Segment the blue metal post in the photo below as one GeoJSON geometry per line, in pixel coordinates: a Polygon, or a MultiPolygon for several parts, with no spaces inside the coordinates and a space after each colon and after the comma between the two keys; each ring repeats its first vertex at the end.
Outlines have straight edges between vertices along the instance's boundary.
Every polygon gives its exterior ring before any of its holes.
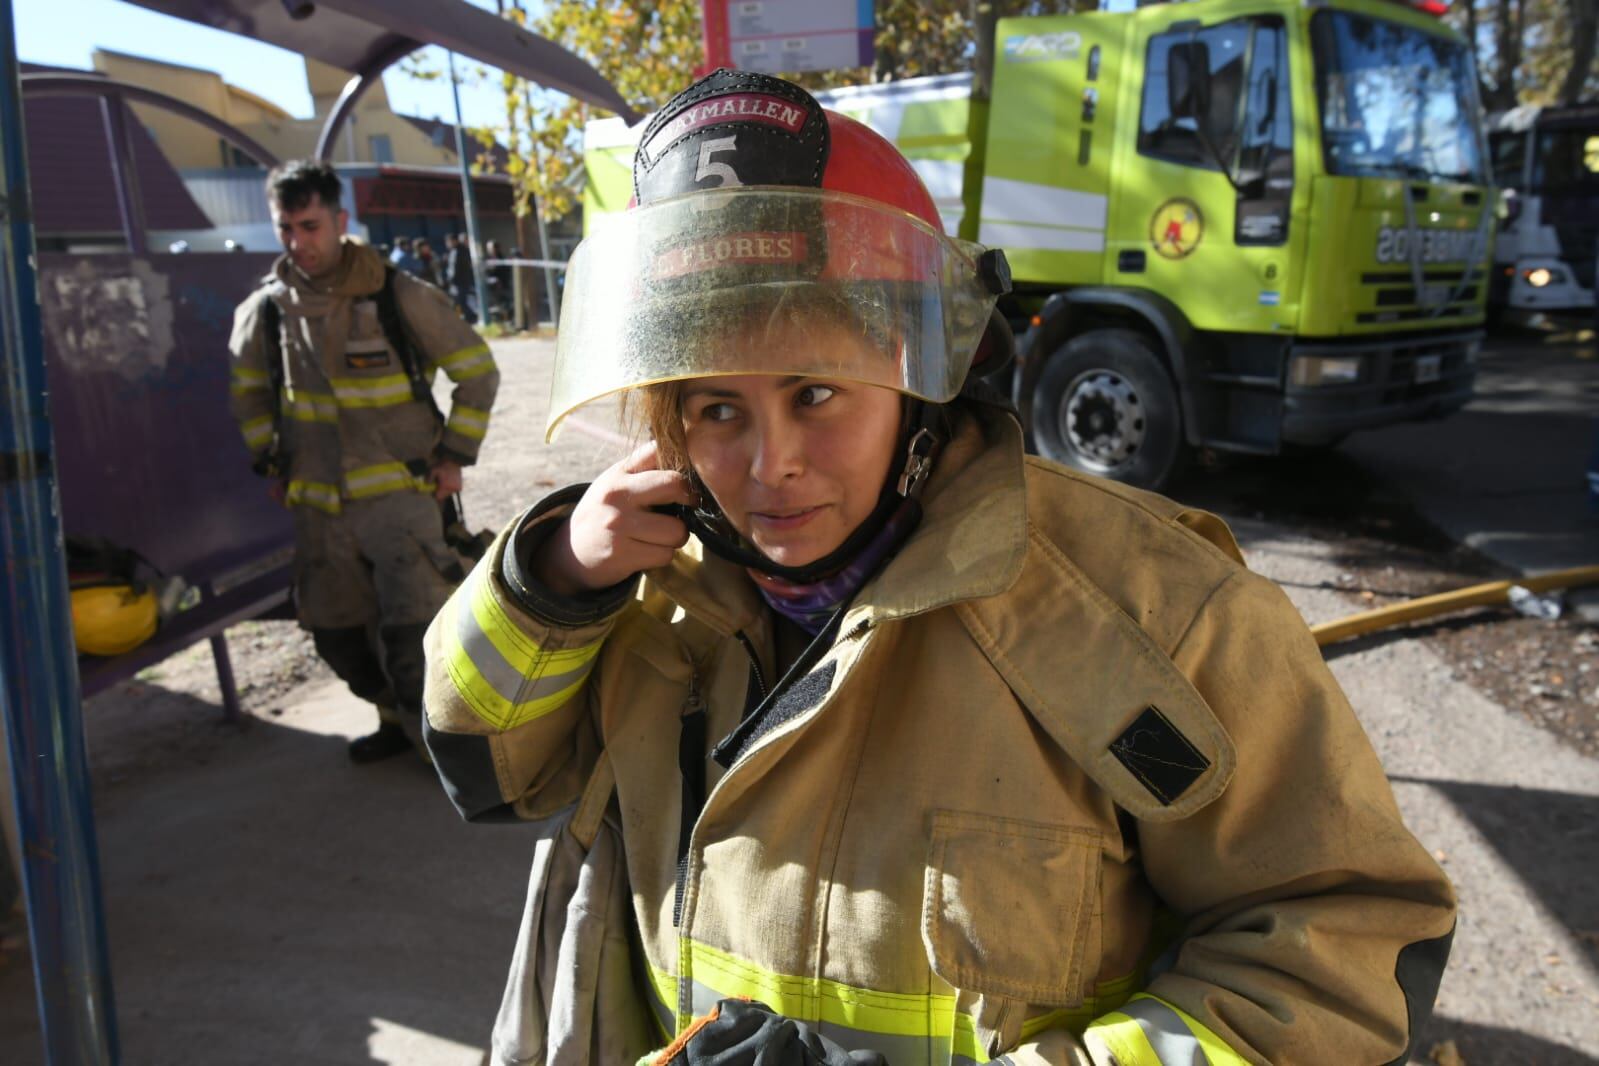
{"type": "Polygon", "coordinates": [[[5,715],[23,857],[25,895],[46,1056],[51,1066],[116,1064],[119,1056],[75,653],[71,625],[46,385],[41,317],[35,273],[35,246],[25,153],[23,114],[11,0],[0,0],[0,556],[0,709],[5,715]]]}

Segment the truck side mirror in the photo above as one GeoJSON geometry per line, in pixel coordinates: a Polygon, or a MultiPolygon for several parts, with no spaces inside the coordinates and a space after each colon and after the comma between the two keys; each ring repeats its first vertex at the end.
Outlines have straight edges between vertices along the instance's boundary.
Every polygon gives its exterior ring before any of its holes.
{"type": "Polygon", "coordinates": [[[1210,92],[1210,67],[1208,47],[1203,41],[1191,40],[1173,44],[1168,52],[1167,67],[1168,106],[1171,120],[1187,118],[1199,123],[1206,121],[1210,92]]]}

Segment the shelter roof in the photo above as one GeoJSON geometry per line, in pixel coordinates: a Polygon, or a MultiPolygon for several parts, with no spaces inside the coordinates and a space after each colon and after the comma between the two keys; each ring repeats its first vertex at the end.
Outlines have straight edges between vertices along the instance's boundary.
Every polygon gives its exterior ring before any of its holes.
{"type": "Polygon", "coordinates": [[[611,84],[583,60],[558,45],[463,0],[319,0],[313,5],[287,4],[282,0],[129,0],[150,10],[264,41],[358,74],[382,67],[399,52],[434,44],[632,119],[638,117],[611,84]],[[289,8],[312,8],[308,17],[295,19],[289,8]]]}
{"type": "MultiPolygon", "coordinates": [[[[42,235],[121,233],[123,226],[112,169],[108,164],[110,150],[100,99],[88,96],[30,95],[24,97],[24,123],[36,230],[42,235]]],[[[207,229],[212,225],[152,137],[121,100],[109,100],[106,106],[123,107],[147,230],[207,229]]],[[[96,77],[93,72],[23,63],[22,73],[67,73],[96,77]]]]}

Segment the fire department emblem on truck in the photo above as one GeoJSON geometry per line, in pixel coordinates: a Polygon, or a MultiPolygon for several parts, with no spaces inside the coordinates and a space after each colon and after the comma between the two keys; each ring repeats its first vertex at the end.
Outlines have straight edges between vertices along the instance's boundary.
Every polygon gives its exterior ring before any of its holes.
{"type": "Polygon", "coordinates": [[[1176,260],[1187,257],[1200,243],[1203,230],[1203,216],[1197,204],[1185,198],[1177,198],[1166,201],[1151,216],[1149,237],[1156,252],[1164,258],[1176,260]]]}

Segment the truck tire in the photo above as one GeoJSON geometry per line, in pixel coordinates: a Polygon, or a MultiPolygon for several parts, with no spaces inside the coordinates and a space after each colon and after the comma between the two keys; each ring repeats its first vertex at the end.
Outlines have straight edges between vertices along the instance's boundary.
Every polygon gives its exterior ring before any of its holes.
{"type": "Polygon", "coordinates": [[[1165,367],[1142,335],[1128,329],[1101,329],[1074,337],[1053,354],[1043,369],[1034,391],[1031,429],[1040,454],[1075,469],[1158,492],[1179,468],[1184,452],[1181,409],[1174,384],[1165,367]]]}

